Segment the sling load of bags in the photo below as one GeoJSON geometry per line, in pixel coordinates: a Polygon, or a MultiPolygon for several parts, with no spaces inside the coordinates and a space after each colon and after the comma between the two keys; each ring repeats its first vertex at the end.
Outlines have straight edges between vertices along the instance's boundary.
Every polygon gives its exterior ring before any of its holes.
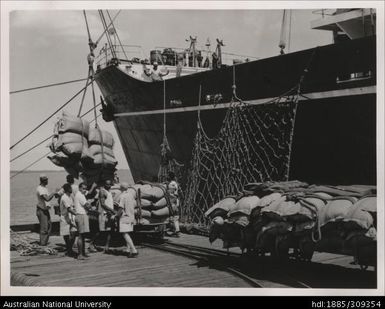
{"type": "MultiPolygon", "coordinates": [[[[135,216],[140,224],[145,224],[162,223],[164,222],[177,211],[177,207],[172,201],[166,192],[166,184],[157,184],[137,183],[128,189],[131,190],[135,201],[135,216]]],[[[121,192],[119,186],[115,186],[111,188],[111,190],[114,199],[114,203],[118,204],[121,192]]]]}
{"type": "Polygon", "coordinates": [[[277,183],[269,182],[246,185],[241,195],[227,197],[208,209],[205,215],[210,221],[210,229],[209,238],[211,243],[217,239],[222,239],[225,248],[234,247],[240,247],[242,251],[246,249],[261,254],[269,252],[275,257],[288,257],[289,248],[292,248],[296,258],[303,260],[311,260],[314,251],[330,252],[353,255],[359,265],[375,265],[376,251],[377,208],[376,188],[369,186],[317,186],[295,181],[277,183]]]}
{"type": "Polygon", "coordinates": [[[70,174],[77,178],[81,175],[89,183],[100,181],[108,179],[113,179],[113,177],[117,163],[113,151],[114,141],[111,134],[98,128],[91,127],[88,121],[63,112],[61,117],[55,125],[54,130],[54,135],[49,147],[53,153],[49,158],[55,165],[62,167],[70,174]]]}

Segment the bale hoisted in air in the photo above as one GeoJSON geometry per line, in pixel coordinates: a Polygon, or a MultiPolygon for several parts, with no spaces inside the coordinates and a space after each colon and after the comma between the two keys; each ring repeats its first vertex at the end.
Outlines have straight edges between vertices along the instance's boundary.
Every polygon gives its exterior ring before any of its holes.
{"type": "Polygon", "coordinates": [[[114,177],[115,167],[117,164],[113,151],[114,141],[112,134],[99,128],[91,128],[89,122],[81,118],[71,115],[64,111],[61,117],[55,125],[53,140],[49,146],[54,155],[47,157],[56,165],[62,167],[76,178],[78,178],[80,172],[88,183],[103,181],[108,179],[112,180],[114,177]]]}
{"type": "Polygon", "coordinates": [[[89,122],[78,117],[71,115],[64,111],[63,110],[62,116],[55,125],[54,130],[54,135],[52,141],[49,146],[54,155],[47,157],[56,165],[65,168],[66,171],[77,178],[79,173],[81,170],[81,165],[79,164],[79,160],[89,160],[88,151],[88,143],[87,139],[89,132],[89,122]]]}

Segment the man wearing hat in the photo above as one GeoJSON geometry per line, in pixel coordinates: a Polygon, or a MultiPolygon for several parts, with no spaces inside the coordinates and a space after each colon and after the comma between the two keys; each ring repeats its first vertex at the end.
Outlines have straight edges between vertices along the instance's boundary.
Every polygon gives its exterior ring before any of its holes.
{"type": "Polygon", "coordinates": [[[48,177],[42,173],[40,176],[40,184],[37,188],[37,207],[36,214],[38,218],[40,225],[40,245],[45,246],[47,245],[52,226],[51,221],[49,210],[50,207],[48,202],[54,197],[57,193],[48,194],[48,191],[46,187],[48,183],[48,177]]]}
{"type": "Polygon", "coordinates": [[[122,192],[119,198],[119,209],[117,215],[119,219],[119,231],[125,239],[127,247],[126,251],[127,257],[133,258],[137,257],[138,253],[130,236],[129,233],[133,231],[133,227],[135,222],[135,213],[134,211],[136,203],[136,190],[128,185],[127,183],[123,182],[120,187],[120,189],[122,192]]]}

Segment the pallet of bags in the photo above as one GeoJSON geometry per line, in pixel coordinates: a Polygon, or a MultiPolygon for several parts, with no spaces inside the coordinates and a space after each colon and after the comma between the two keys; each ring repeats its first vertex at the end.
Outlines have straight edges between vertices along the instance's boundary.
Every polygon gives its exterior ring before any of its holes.
{"type": "Polygon", "coordinates": [[[348,196],[336,196],[332,197],[322,209],[319,214],[319,224],[322,237],[316,245],[316,249],[317,251],[334,253],[338,252],[342,252],[344,248],[344,243],[346,235],[346,231],[344,229],[344,221],[349,211],[358,200],[356,197],[348,196]]]}
{"type": "Polygon", "coordinates": [[[85,120],[75,116],[71,115],[64,111],[63,112],[61,117],[58,121],[55,126],[54,132],[54,136],[50,147],[53,152],[61,152],[65,154],[69,157],[79,159],[88,155],[88,144],[89,126],[89,122],[85,120]]]}
{"type": "Polygon", "coordinates": [[[245,236],[245,229],[249,224],[249,218],[251,213],[254,208],[258,206],[260,200],[258,196],[252,195],[243,194],[236,199],[235,207],[228,212],[227,218],[224,222],[223,229],[223,248],[237,247],[241,248],[242,252],[246,249],[245,236]]]}
{"type": "Polygon", "coordinates": [[[67,172],[77,178],[79,177],[79,172],[83,169],[80,160],[89,161],[88,148],[88,142],[87,140],[89,132],[89,122],[78,117],[71,115],[64,111],[59,119],[54,128],[54,135],[49,147],[54,154],[48,157],[55,165],[65,168],[67,172]]]}
{"type": "Polygon", "coordinates": [[[88,157],[81,160],[83,168],[82,176],[86,179],[89,184],[94,182],[98,183],[103,182],[107,180],[113,180],[116,169],[117,161],[115,158],[113,150],[114,142],[112,134],[106,131],[99,128],[94,128],[90,127],[88,137],[88,157]]]}
{"type": "Polygon", "coordinates": [[[171,202],[170,198],[167,193],[165,184],[152,183],[140,182],[133,186],[138,193],[140,189],[140,199],[141,217],[151,223],[157,224],[158,223],[162,223],[166,221],[178,211],[177,206],[171,202]]]}
{"type": "Polygon", "coordinates": [[[244,244],[248,251],[254,251],[262,255],[264,251],[260,246],[258,248],[257,239],[258,235],[262,230],[263,227],[269,222],[266,218],[262,216],[262,209],[270,204],[276,200],[281,198],[281,194],[277,192],[273,192],[272,194],[270,190],[263,190],[261,196],[261,197],[256,207],[252,209],[249,218],[249,225],[245,227],[244,232],[244,244]]]}
{"type": "Polygon", "coordinates": [[[374,195],[369,195],[361,198],[350,208],[343,220],[343,227],[346,233],[345,246],[355,258],[356,263],[360,265],[363,269],[369,266],[376,266],[377,262],[376,258],[377,256],[377,197],[374,195]]]}
{"type": "Polygon", "coordinates": [[[236,207],[236,201],[235,196],[228,196],[223,199],[211,207],[206,211],[204,215],[209,221],[209,240],[211,244],[217,239],[223,239],[223,235],[224,221],[227,217],[228,212],[236,207]]]}

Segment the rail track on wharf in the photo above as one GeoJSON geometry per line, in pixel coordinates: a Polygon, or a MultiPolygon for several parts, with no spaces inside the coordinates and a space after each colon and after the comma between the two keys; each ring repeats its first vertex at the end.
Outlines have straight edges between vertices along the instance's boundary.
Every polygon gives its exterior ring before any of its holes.
{"type": "MultiPolygon", "coordinates": [[[[215,242],[211,245],[206,237],[194,235],[182,234],[181,238],[167,238],[162,242],[156,242],[144,239],[135,243],[140,255],[136,258],[128,258],[123,255],[124,243],[118,236],[112,244],[113,254],[109,255],[101,252],[90,254],[90,259],[79,261],[63,255],[64,244],[61,236],[51,236],[49,246],[61,252],[57,255],[20,256],[17,252],[11,250],[11,286],[69,286],[92,287],[211,287],[224,288],[375,288],[377,280],[376,273],[370,270],[363,271],[356,265],[351,265],[352,257],[325,253],[316,253],[312,262],[308,263],[291,260],[282,263],[274,260],[269,256],[261,257],[250,255],[242,255],[238,249],[230,249],[229,253],[221,247],[221,241],[215,242]]],[[[38,234],[32,233],[34,238],[38,239],[38,234]]]]}
{"type": "MultiPolygon", "coordinates": [[[[143,245],[153,249],[165,251],[174,254],[194,259],[211,268],[215,268],[223,270],[232,274],[240,278],[246,282],[252,287],[256,288],[277,287],[282,287],[281,283],[277,286],[272,282],[264,280],[259,280],[252,277],[245,272],[244,265],[241,265],[245,262],[241,254],[228,251],[226,252],[222,250],[212,249],[197,246],[193,245],[172,243],[173,242],[165,242],[161,244],[156,244],[144,242],[143,245]]],[[[283,275],[291,281],[291,287],[304,288],[309,288],[311,287],[286,275],[283,275]]]]}

